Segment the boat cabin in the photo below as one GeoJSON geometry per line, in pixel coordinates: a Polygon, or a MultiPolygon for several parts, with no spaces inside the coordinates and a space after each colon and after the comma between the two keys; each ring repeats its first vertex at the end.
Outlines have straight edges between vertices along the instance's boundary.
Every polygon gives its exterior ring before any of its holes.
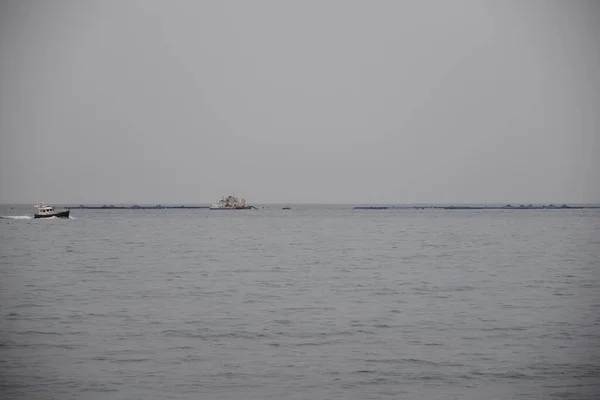
{"type": "Polygon", "coordinates": [[[35,207],[39,210],[38,211],[39,215],[50,215],[54,214],[55,210],[54,207],[40,203],[40,204],[35,207]]]}

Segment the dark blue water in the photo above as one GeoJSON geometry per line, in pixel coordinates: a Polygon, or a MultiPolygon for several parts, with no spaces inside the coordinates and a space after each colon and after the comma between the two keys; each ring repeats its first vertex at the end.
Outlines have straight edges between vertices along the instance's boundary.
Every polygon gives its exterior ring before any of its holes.
{"type": "MultiPolygon", "coordinates": [[[[218,212],[206,210],[73,210],[71,220],[0,219],[0,399],[371,399],[394,398],[455,399],[598,399],[600,388],[600,210],[478,211],[422,210],[356,211],[349,206],[296,206],[288,212],[277,206],[248,211],[218,212]]],[[[33,208],[1,208],[0,215],[32,215],[33,208]]]]}

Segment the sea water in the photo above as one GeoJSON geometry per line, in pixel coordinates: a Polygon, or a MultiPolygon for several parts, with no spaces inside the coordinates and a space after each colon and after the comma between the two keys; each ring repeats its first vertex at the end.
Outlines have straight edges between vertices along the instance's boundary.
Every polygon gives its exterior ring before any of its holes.
{"type": "Polygon", "coordinates": [[[32,207],[4,206],[0,222],[0,399],[416,399],[598,399],[600,388],[600,210],[353,210],[351,206],[293,206],[291,211],[277,206],[261,206],[256,210],[218,212],[207,210],[72,210],[72,219],[34,220],[32,207]]]}

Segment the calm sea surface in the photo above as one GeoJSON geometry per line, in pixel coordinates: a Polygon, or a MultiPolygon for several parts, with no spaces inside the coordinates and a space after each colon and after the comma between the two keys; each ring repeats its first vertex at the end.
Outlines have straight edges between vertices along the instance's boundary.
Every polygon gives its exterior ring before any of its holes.
{"type": "MultiPolygon", "coordinates": [[[[73,220],[0,219],[0,399],[358,399],[599,399],[600,390],[600,210],[453,211],[449,210],[352,210],[350,206],[295,206],[289,212],[274,206],[248,211],[170,210],[72,210],[73,220]]],[[[34,208],[3,206],[0,215],[32,215],[34,208]]]]}

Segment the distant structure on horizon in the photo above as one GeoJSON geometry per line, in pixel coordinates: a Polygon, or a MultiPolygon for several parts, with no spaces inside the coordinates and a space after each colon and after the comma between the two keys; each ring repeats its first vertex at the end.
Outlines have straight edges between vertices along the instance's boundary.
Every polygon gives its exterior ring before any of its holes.
{"type": "Polygon", "coordinates": [[[229,196],[223,197],[218,201],[213,204],[210,208],[212,210],[237,210],[254,209],[257,207],[247,205],[245,199],[236,197],[235,194],[229,196]]]}

